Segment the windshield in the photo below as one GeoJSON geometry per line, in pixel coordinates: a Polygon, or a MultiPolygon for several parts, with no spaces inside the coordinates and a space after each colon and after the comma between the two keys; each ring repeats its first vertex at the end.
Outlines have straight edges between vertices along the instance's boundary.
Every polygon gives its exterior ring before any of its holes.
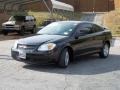
{"type": "Polygon", "coordinates": [[[11,17],[10,17],[9,21],[24,21],[25,19],[25,17],[23,16],[13,16],[11,17]]]}
{"type": "Polygon", "coordinates": [[[77,24],[78,23],[72,22],[55,22],[51,24],[50,24],[39,31],[37,34],[41,34],[54,35],[60,35],[69,36],[73,31],[77,24]]]}

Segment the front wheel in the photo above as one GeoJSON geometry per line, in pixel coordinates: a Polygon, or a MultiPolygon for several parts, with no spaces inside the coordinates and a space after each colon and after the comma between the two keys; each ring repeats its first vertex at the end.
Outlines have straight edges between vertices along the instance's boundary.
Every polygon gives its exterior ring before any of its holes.
{"type": "Polygon", "coordinates": [[[100,52],[99,54],[100,58],[107,58],[109,55],[110,45],[107,43],[106,42],[103,46],[103,47],[100,52]]]}
{"type": "Polygon", "coordinates": [[[65,68],[69,65],[70,59],[70,55],[68,49],[64,49],[61,54],[60,58],[59,63],[58,63],[60,67],[65,68]]]}

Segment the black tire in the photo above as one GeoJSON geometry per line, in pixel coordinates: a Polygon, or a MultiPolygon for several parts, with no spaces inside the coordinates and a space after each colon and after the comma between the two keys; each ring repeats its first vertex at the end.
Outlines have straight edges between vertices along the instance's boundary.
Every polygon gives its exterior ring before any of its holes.
{"type": "Polygon", "coordinates": [[[107,58],[109,55],[110,45],[107,43],[105,43],[102,48],[99,54],[100,58],[107,58]]]}
{"type": "Polygon", "coordinates": [[[36,31],[36,27],[35,25],[31,31],[31,34],[34,34],[36,31]]]}
{"type": "Polygon", "coordinates": [[[8,35],[8,32],[7,31],[3,31],[3,35],[6,35],[4,36],[8,35]]]}
{"type": "Polygon", "coordinates": [[[23,27],[22,27],[19,33],[21,36],[24,36],[25,32],[25,28],[23,27]]]}
{"type": "Polygon", "coordinates": [[[64,68],[68,67],[70,60],[70,56],[69,52],[67,48],[65,48],[62,52],[60,56],[60,58],[58,64],[60,67],[64,68]]]}

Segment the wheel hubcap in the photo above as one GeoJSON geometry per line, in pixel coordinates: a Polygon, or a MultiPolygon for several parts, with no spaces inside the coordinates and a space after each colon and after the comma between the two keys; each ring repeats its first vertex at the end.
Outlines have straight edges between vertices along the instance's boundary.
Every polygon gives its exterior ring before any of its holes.
{"type": "Polygon", "coordinates": [[[65,65],[67,66],[69,62],[69,54],[70,53],[66,52],[65,59],[65,65]]]}
{"type": "Polygon", "coordinates": [[[104,47],[104,55],[107,56],[108,56],[109,52],[109,46],[106,44],[104,47]]]}

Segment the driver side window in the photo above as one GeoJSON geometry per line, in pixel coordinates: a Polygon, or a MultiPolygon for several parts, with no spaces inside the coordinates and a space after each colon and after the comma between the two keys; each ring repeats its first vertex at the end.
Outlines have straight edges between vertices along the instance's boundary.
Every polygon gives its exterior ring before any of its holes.
{"type": "Polygon", "coordinates": [[[81,35],[86,35],[92,33],[92,24],[87,23],[83,23],[79,25],[77,29],[77,33],[79,33],[81,35]]]}

